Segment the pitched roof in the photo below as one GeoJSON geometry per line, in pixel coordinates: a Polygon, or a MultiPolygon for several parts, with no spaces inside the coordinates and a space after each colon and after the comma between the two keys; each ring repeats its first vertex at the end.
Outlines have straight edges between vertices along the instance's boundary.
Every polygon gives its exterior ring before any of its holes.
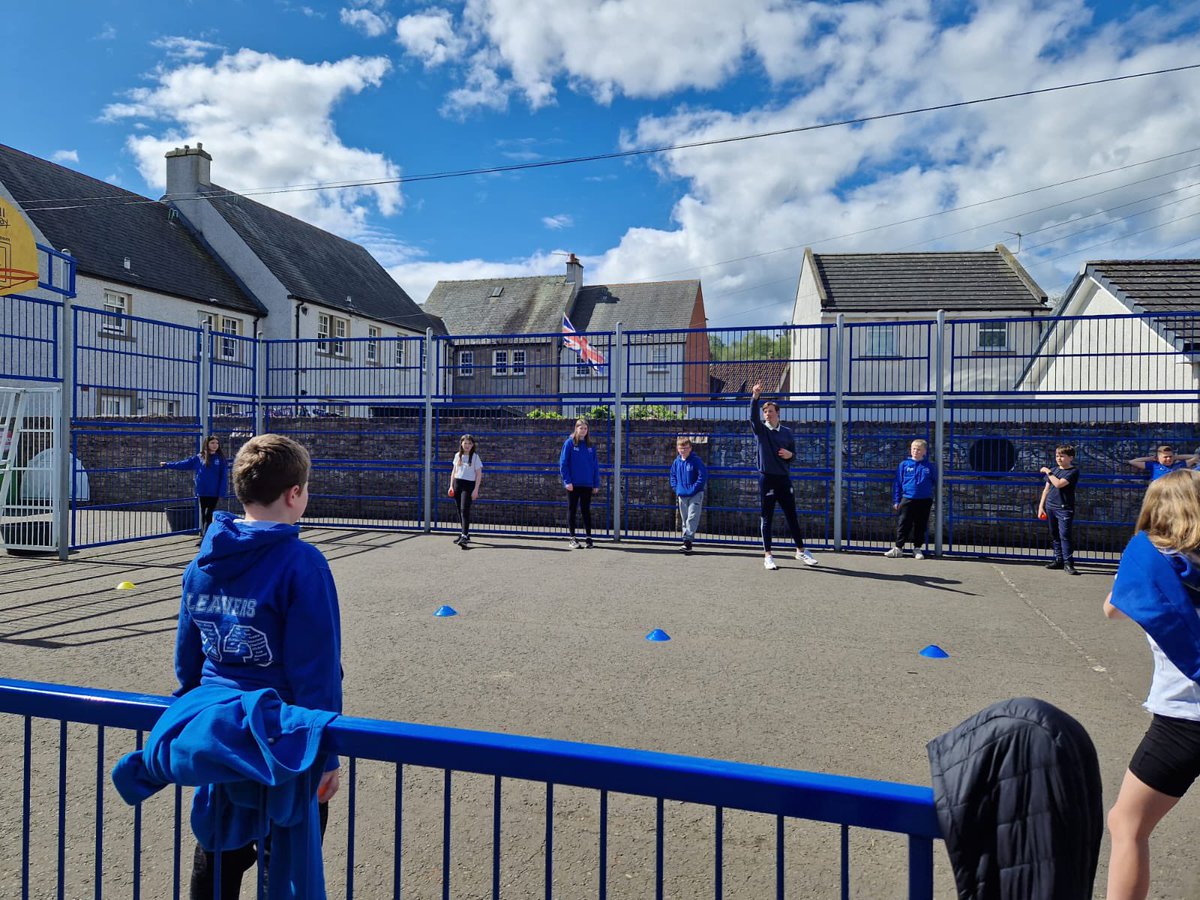
{"type": "MultiPolygon", "coordinates": [[[[442,319],[449,334],[459,335],[559,333],[574,288],[564,275],[512,278],[501,278],[438,282],[423,307],[426,312],[442,319]]],[[[583,330],[580,325],[572,320],[577,329],[583,330]]]]}
{"type": "Polygon", "coordinates": [[[690,326],[700,284],[698,280],[584,286],[580,291],[570,314],[572,323],[578,331],[613,331],[619,320],[625,329],[682,329],[690,326]]]}
{"type": "Polygon", "coordinates": [[[755,383],[761,382],[766,392],[778,392],[784,389],[790,363],[790,360],[767,360],[747,361],[734,360],[730,361],[713,361],[709,363],[709,376],[712,395],[739,393],[749,393],[755,383]]]}
{"type": "Polygon", "coordinates": [[[1106,287],[1115,287],[1127,301],[1148,312],[1167,313],[1200,312],[1200,259],[1175,259],[1171,260],[1111,260],[1089,261],[1086,266],[1087,273],[1107,281],[1106,287]]]}
{"type": "Polygon", "coordinates": [[[994,251],[971,252],[845,254],[810,254],[823,290],[822,309],[831,312],[870,312],[874,313],[951,311],[981,313],[1025,312],[1045,309],[1047,296],[1003,246],[999,244],[994,251]]]}
{"type": "Polygon", "coordinates": [[[429,324],[420,308],[364,247],[214,184],[208,201],[292,295],[325,306],[423,332],[429,324]]]}
{"type": "Polygon", "coordinates": [[[81,273],[111,282],[257,315],[265,311],[208,250],[169,206],[12,148],[0,144],[0,181],[55,249],[69,249],[81,273]],[[127,270],[123,264],[126,258],[131,262],[127,270]]]}

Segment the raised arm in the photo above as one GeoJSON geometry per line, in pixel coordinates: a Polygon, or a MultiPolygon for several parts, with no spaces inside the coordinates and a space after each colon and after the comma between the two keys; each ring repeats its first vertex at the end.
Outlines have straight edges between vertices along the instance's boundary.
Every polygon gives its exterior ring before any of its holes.
{"type": "Polygon", "coordinates": [[[1127,464],[1140,470],[1145,470],[1148,464],[1156,459],[1156,456],[1150,455],[1131,459],[1127,461],[1127,464]]]}

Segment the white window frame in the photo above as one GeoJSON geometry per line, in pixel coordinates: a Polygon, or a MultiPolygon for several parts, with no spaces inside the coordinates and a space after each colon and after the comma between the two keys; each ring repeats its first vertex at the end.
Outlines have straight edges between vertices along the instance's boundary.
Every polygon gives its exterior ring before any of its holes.
{"type": "Polygon", "coordinates": [[[897,356],[897,329],[895,325],[889,324],[869,325],[866,331],[866,344],[864,357],[889,358],[897,356]]]}
{"type": "Polygon", "coordinates": [[[342,357],[346,356],[346,340],[350,335],[349,320],[329,313],[322,312],[318,314],[317,337],[317,352],[327,355],[342,357]]]}
{"type": "Polygon", "coordinates": [[[458,371],[459,376],[465,378],[473,376],[474,362],[474,354],[473,350],[461,350],[458,356],[459,362],[458,371]]]}
{"type": "Polygon", "coordinates": [[[149,398],[147,401],[147,410],[146,414],[150,416],[171,417],[178,417],[180,414],[180,400],[171,398],[149,398]]]}
{"type": "MultiPolygon", "coordinates": [[[[241,357],[240,342],[223,336],[219,343],[221,359],[227,361],[240,361],[241,357]]],[[[240,319],[234,317],[220,316],[220,330],[223,335],[241,336],[243,325],[240,319]]]]}
{"type": "Polygon", "coordinates": [[[101,416],[132,416],[136,407],[136,400],[133,393],[126,391],[114,391],[99,389],[96,395],[96,415],[101,416]],[[110,401],[115,401],[116,409],[110,412],[106,407],[110,401]]]}
{"type": "Polygon", "coordinates": [[[222,402],[213,404],[213,416],[233,417],[239,415],[234,403],[222,402]]]}
{"type": "Polygon", "coordinates": [[[380,357],[380,348],[379,341],[382,333],[380,327],[367,325],[368,339],[366,346],[366,361],[371,364],[377,364],[380,357]]]}
{"type": "Polygon", "coordinates": [[[405,367],[405,359],[406,353],[405,351],[406,343],[402,334],[398,334],[395,347],[395,356],[394,363],[396,367],[401,368],[405,367]]]}
{"type": "Polygon", "coordinates": [[[526,363],[527,355],[525,349],[515,349],[511,351],[511,375],[514,377],[524,377],[526,374],[526,363]]]}
{"type": "Polygon", "coordinates": [[[129,337],[129,320],[119,317],[130,315],[132,307],[132,294],[105,289],[103,293],[103,308],[105,312],[117,317],[105,316],[101,318],[100,333],[108,336],[129,337]]]}
{"type": "Polygon", "coordinates": [[[1007,322],[996,322],[992,323],[980,323],[977,330],[976,345],[976,350],[987,352],[1007,351],[1009,347],[1009,330],[1007,322]],[[992,343],[985,341],[985,334],[1002,337],[1001,343],[992,343]]]}
{"type": "Polygon", "coordinates": [[[665,347],[651,347],[651,355],[650,364],[647,368],[648,374],[666,374],[670,372],[669,363],[669,350],[665,347]]]}
{"type": "Polygon", "coordinates": [[[493,350],[492,375],[495,377],[502,377],[508,375],[508,350],[493,350]]]}

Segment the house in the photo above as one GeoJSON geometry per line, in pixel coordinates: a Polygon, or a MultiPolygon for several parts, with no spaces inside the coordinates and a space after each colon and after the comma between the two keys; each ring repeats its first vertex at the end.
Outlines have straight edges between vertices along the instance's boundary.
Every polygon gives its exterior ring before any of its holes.
{"type": "Polygon", "coordinates": [[[536,404],[548,398],[579,398],[573,406],[588,407],[587,398],[609,395],[618,388],[613,365],[615,328],[621,322],[630,354],[623,371],[624,389],[631,402],[679,402],[689,395],[706,395],[708,382],[708,341],[703,331],[705,320],[702,289],[699,280],[637,284],[583,285],[583,264],[571,253],[564,275],[437,282],[423,308],[427,314],[442,319],[453,343],[452,381],[454,397],[509,398],[536,404]],[[564,315],[605,362],[588,361],[563,341],[564,315]]]}
{"type": "Polygon", "coordinates": [[[1133,404],[1138,421],[1195,423],[1195,400],[1200,391],[1200,259],[1166,260],[1100,260],[1085,263],[1053,311],[1053,318],[1021,377],[1019,388],[1045,396],[1086,398],[1093,406],[1108,393],[1114,401],[1152,400],[1133,404]]]}
{"type": "Polygon", "coordinates": [[[792,337],[791,391],[795,394],[833,394],[837,383],[829,364],[835,350],[833,328],[840,315],[846,323],[843,364],[843,390],[861,394],[929,394],[937,390],[937,375],[932,364],[937,340],[932,327],[938,311],[944,311],[949,327],[942,375],[947,392],[991,392],[1012,390],[1021,373],[1027,351],[1037,344],[1047,309],[1047,296],[1002,243],[989,252],[818,254],[805,250],[792,317],[797,328],[792,337]]]}
{"type": "Polygon", "coordinates": [[[364,247],[222,187],[211,179],[212,156],[199,143],[166,153],[167,192],[163,198],[269,313],[261,330],[268,341],[293,339],[303,343],[267,345],[266,388],[268,398],[309,402],[330,396],[375,399],[420,396],[423,392],[422,338],[428,328],[438,328],[364,247]]]}
{"type": "MultiPolygon", "coordinates": [[[[76,416],[197,416],[195,385],[183,383],[169,358],[196,360],[198,349],[196,326],[208,322],[215,330],[232,336],[255,335],[268,310],[204,245],[170,207],[12,148],[0,144],[0,193],[22,212],[40,245],[70,252],[77,267],[75,320],[77,401],[76,416]],[[132,366],[120,365],[114,351],[126,351],[132,366]]],[[[14,332],[47,335],[53,333],[41,319],[51,311],[50,307],[13,297],[1,299],[14,332]]],[[[216,358],[234,367],[246,359],[242,343],[232,337],[215,341],[216,358]]],[[[56,300],[55,295],[34,289],[23,293],[34,298],[56,300]]],[[[52,343],[40,343],[42,354],[53,354],[52,343]]],[[[25,359],[29,371],[42,368],[38,361],[25,359]]]]}

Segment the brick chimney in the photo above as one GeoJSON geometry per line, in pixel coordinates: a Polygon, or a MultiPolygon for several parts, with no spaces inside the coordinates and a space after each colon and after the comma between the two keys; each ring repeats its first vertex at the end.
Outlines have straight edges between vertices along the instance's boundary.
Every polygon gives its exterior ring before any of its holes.
{"type": "Polygon", "coordinates": [[[583,266],[574,253],[570,253],[566,265],[566,281],[573,285],[572,296],[572,300],[576,296],[583,285],[583,266]]]}
{"type": "Polygon", "coordinates": [[[183,148],[176,148],[165,155],[167,162],[166,195],[191,195],[211,187],[210,167],[212,158],[203,148],[203,144],[199,143],[193,148],[185,144],[183,148]]]}

